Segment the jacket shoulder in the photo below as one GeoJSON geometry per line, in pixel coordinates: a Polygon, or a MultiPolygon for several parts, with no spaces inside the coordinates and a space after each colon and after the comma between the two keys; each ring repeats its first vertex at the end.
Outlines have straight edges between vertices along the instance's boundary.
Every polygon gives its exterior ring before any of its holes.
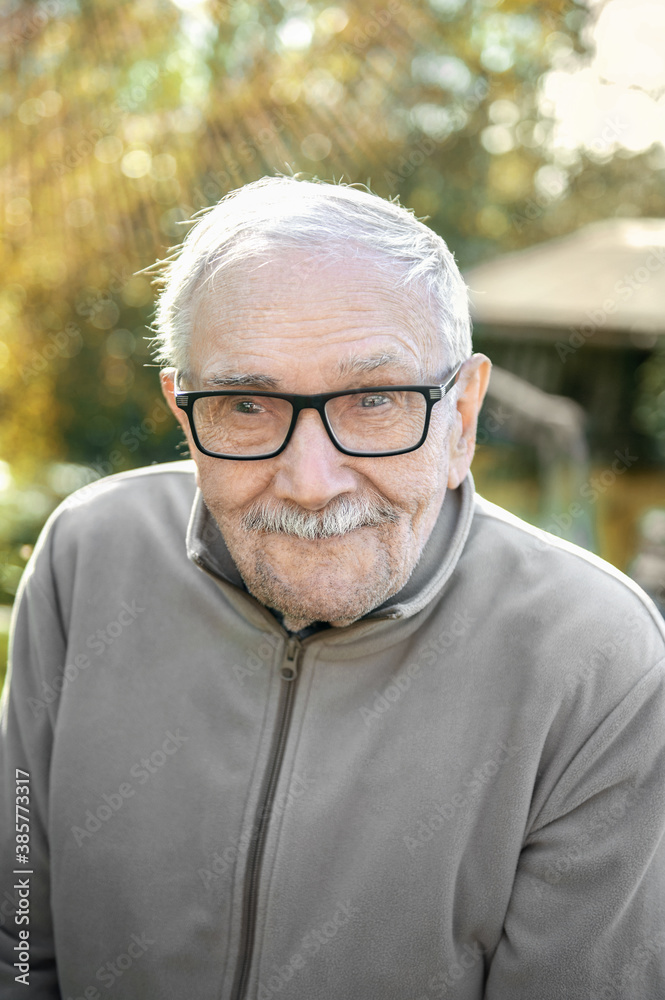
{"type": "Polygon", "coordinates": [[[495,588],[503,606],[522,609],[535,627],[540,623],[550,628],[556,626],[560,636],[572,627],[581,639],[583,633],[589,638],[627,628],[637,632],[637,620],[647,627],[655,644],[651,652],[665,656],[665,624],[654,603],[634,581],[606,561],[583,548],[529,524],[476,494],[474,519],[469,539],[469,547],[483,563],[483,573],[487,575],[489,586],[495,588]]]}
{"type": "Polygon", "coordinates": [[[26,579],[34,574],[48,584],[48,578],[73,575],[85,563],[101,566],[104,562],[134,564],[145,553],[178,540],[184,550],[186,531],[196,490],[195,465],[191,460],[154,465],[116,474],[96,481],[78,490],[65,499],[53,512],[43,528],[24,575],[26,579]]]}
{"type": "Polygon", "coordinates": [[[191,507],[196,487],[195,480],[195,465],[191,460],[153,465],[115,474],[96,481],[74,492],[57,507],[51,516],[50,522],[62,521],[70,511],[76,512],[76,523],[81,526],[88,516],[95,518],[106,517],[115,518],[135,509],[155,505],[167,507],[180,504],[188,505],[187,510],[191,507]]]}

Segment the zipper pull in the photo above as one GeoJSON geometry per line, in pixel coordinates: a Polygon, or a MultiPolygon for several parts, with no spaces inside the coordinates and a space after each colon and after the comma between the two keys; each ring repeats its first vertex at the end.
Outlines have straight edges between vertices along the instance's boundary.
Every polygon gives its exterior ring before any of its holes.
{"type": "Polygon", "coordinates": [[[295,680],[298,674],[298,663],[301,651],[301,645],[299,640],[295,638],[290,638],[287,644],[285,658],[280,670],[281,678],[287,681],[291,681],[295,680]]]}

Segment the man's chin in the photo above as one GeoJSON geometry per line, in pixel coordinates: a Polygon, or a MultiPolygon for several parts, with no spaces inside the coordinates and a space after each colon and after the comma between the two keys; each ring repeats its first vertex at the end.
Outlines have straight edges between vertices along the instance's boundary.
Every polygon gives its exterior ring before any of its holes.
{"type": "Polygon", "coordinates": [[[359,601],[357,594],[353,601],[349,601],[349,594],[353,589],[351,581],[339,589],[332,587],[324,593],[314,591],[311,585],[304,584],[302,588],[292,585],[288,587],[260,584],[256,588],[248,585],[250,590],[260,602],[283,615],[285,627],[290,631],[299,631],[315,622],[322,622],[338,627],[346,626],[357,620],[376,606],[374,595],[362,595],[366,599],[359,601]]]}
{"type": "Polygon", "coordinates": [[[323,619],[318,617],[314,618],[307,617],[303,618],[299,617],[294,617],[282,612],[282,618],[284,626],[289,632],[299,632],[308,627],[316,622],[324,622],[333,627],[345,627],[352,624],[359,619],[356,618],[348,618],[338,619],[327,622],[323,619]]]}
{"type": "Polygon", "coordinates": [[[278,562],[263,563],[245,577],[245,583],[252,594],[263,604],[277,611],[283,616],[285,627],[291,631],[299,631],[315,622],[324,622],[336,627],[344,627],[356,621],[382,603],[395,589],[385,567],[362,567],[362,572],[352,573],[335,558],[325,559],[326,552],[323,546],[312,560],[301,558],[296,571],[286,574],[283,569],[277,570],[278,562]]]}
{"type": "Polygon", "coordinates": [[[314,622],[323,622],[337,626],[351,624],[380,605],[403,585],[404,562],[399,556],[402,548],[391,536],[396,530],[396,525],[376,527],[364,525],[343,534],[311,540],[279,532],[243,533],[242,541],[236,532],[229,549],[248,589],[259,602],[281,614],[289,631],[299,631],[314,622]]]}
{"type": "Polygon", "coordinates": [[[363,525],[338,534],[319,536],[312,538],[303,537],[299,535],[283,532],[265,532],[260,536],[266,541],[275,542],[282,542],[295,545],[299,544],[306,547],[321,547],[327,544],[337,544],[358,539],[363,536],[367,536],[371,532],[376,531],[376,525],[363,525]]]}

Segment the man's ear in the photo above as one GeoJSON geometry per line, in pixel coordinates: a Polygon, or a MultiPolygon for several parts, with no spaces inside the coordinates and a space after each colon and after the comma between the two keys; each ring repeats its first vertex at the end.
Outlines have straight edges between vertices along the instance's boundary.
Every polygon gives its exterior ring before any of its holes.
{"type": "Polygon", "coordinates": [[[168,368],[160,371],[160,379],[162,391],[166,401],[170,409],[184,430],[187,420],[186,414],[176,405],[175,398],[175,384],[176,368],[168,368]]]}
{"type": "Polygon", "coordinates": [[[175,384],[176,368],[163,369],[160,373],[160,379],[162,391],[167,404],[179,423],[187,442],[190,456],[194,461],[196,468],[196,478],[197,484],[200,488],[198,457],[199,459],[200,454],[192,438],[188,418],[185,412],[178,407],[175,401],[175,384]]]}
{"type": "Polygon", "coordinates": [[[181,427],[186,438],[192,455],[195,453],[195,446],[191,437],[191,433],[188,418],[185,412],[178,407],[175,401],[175,384],[176,368],[168,368],[160,371],[160,381],[163,394],[168,405],[181,427]]]}
{"type": "Polygon", "coordinates": [[[478,416],[487,390],[491,368],[491,362],[485,355],[477,353],[473,355],[463,366],[458,376],[456,387],[457,400],[452,429],[449,440],[449,468],[448,489],[456,489],[467,475],[474,455],[478,416]]]}

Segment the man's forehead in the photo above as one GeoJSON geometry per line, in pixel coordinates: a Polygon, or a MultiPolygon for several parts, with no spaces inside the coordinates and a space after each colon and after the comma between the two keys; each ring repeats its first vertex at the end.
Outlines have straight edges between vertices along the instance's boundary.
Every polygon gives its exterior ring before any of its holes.
{"type": "Polygon", "coordinates": [[[196,288],[193,297],[193,316],[206,316],[208,324],[221,328],[250,327],[263,318],[291,321],[297,325],[315,323],[322,309],[326,318],[361,327],[369,320],[398,325],[402,328],[429,326],[431,321],[431,305],[429,297],[417,283],[403,284],[401,271],[393,261],[389,268],[369,259],[321,259],[315,268],[308,267],[312,260],[301,252],[287,251],[282,258],[259,261],[237,262],[211,275],[196,288]]]}
{"type": "MultiPolygon", "coordinates": [[[[358,352],[342,353],[331,369],[331,376],[342,382],[356,380],[371,373],[380,373],[390,377],[401,376],[406,379],[421,381],[426,375],[420,363],[405,351],[391,349],[365,353],[358,352]]],[[[283,381],[278,375],[256,368],[251,369],[229,359],[223,363],[207,366],[202,373],[202,382],[207,387],[241,386],[245,385],[259,387],[278,389],[283,386],[283,381]]]]}
{"type": "Polygon", "coordinates": [[[439,353],[440,342],[434,318],[421,288],[401,288],[397,271],[389,274],[366,261],[332,262],[303,281],[295,279],[293,263],[288,253],[283,261],[267,261],[263,267],[251,266],[245,272],[239,264],[201,290],[192,318],[190,355],[193,371],[207,385],[256,384],[264,382],[275,387],[293,365],[302,370],[305,358],[314,378],[318,372],[336,383],[377,372],[387,372],[392,382],[420,380],[439,353]]]}

